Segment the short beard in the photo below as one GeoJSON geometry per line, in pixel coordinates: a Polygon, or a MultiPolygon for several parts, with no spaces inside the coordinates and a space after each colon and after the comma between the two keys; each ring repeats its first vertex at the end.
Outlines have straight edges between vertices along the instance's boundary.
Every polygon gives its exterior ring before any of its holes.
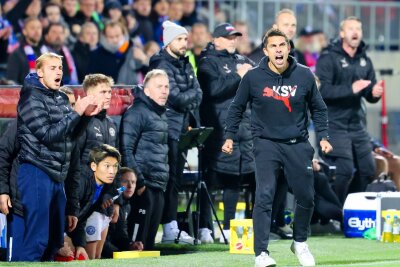
{"type": "Polygon", "coordinates": [[[183,55],[179,50],[170,49],[170,50],[175,56],[180,57],[185,56],[186,52],[186,48],[184,53],[183,51],[183,55]]]}

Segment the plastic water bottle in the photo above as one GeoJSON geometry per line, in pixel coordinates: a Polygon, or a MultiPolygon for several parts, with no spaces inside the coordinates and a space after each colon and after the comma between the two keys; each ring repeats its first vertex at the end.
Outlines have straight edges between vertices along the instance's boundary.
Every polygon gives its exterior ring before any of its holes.
{"type": "Polygon", "coordinates": [[[397,215],[394,215],[393,225],[392,230],[393,242],[398,243],[400,243],[400,230],[399,219],[397,215]]]}
{"type": "Polygon", "coordinates": [[[389,242],[393,242],[393,234],[392,232],[393,226],[392,224],[390,215],[387,215],[385,219],[385,221],[383,227],[382,238],[382,242],[389,243],[389,242]]]}

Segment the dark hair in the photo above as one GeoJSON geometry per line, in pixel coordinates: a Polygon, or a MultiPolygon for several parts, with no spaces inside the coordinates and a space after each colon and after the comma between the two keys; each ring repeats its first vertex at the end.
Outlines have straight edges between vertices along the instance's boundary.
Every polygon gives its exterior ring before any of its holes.
{"type": "Polygon", "coordinates": [[[138,176],[136,171],[128,167],[121,167],[119,171],[120,176],[121,178],[124,174],[129,173],[133,173],[135,176],[137,180],[137,178],[138,176]]]}
{"type": "Polygon", "coordinates": [[[286,42],[289,46],[289,43],[290,45],[288,37],[281,31],[275,28],[272,28],[266,32],[262,40],[263,46],[265,48],[267,47],[268,43],[268,39],[269,37],[278,36],[284,37],[286,42]]]}
{"type": "Polygon", "coordinates": [[[105,144],[103,144],[99,146],[92,149],[89,153],[89,164],[93,162],[97,164],[98,164],[107,157],[112,157],[117,159],[117,160],[119,164],[121,160],[121,156],[118,150],[112,146],[105,144]]]}
{"type": "Polygon", "coordinates": [[[43,34],[45,37],[48,34],[52,27],[54,27],[58,26],[62,27],[64,32],[65,32],[66,28],[65,29],[65,25],[60,22],[53,22],[55,23],[51,23],[48,25],[49,26],[45,28],[43,34]]]}
{"type": "Polygon", "coordinates": [[[42,10],[42,15],[43,17],[47,17],[47,9],[48,7],[52,7],[54,6],[58,8],[60,12],[61,17],[62,16],[61,12],[62,10],[60,6],[60,5],[57,4],[53,2],[49,2],[45,4],[42,10]]]}

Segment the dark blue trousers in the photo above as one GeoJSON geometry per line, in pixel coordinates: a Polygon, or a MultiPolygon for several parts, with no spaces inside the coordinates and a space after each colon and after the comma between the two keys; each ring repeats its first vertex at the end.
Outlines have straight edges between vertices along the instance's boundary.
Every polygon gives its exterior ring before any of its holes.
{"type": "Polygon", "coordinates": [[[65,214],[66,197],[64,190],[64,183],[58,183],[53,180],[43,171],[31,164],[23,163],[18,170],[17,186],[20,193],[24,211],[24,217],[13,215],[10,217],[8,250],[7,257],[8,261],[30,261],[51,260],[56,252],[63,246],[64,238],[65,214]]]}

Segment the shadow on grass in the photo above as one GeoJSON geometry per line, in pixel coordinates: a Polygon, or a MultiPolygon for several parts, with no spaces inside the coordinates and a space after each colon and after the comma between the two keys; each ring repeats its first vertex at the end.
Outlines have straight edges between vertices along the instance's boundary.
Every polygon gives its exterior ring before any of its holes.
{"type": "Polygon", "coordinates": [[[229,246],[224,244],[216,244],[196,245],[192,245],[170,244],[156,244],[155,249],[155,250],[159,250],[162,256],[171,255],[187,254],[199,252],[225,252],[229,251],[229,246]]]}

